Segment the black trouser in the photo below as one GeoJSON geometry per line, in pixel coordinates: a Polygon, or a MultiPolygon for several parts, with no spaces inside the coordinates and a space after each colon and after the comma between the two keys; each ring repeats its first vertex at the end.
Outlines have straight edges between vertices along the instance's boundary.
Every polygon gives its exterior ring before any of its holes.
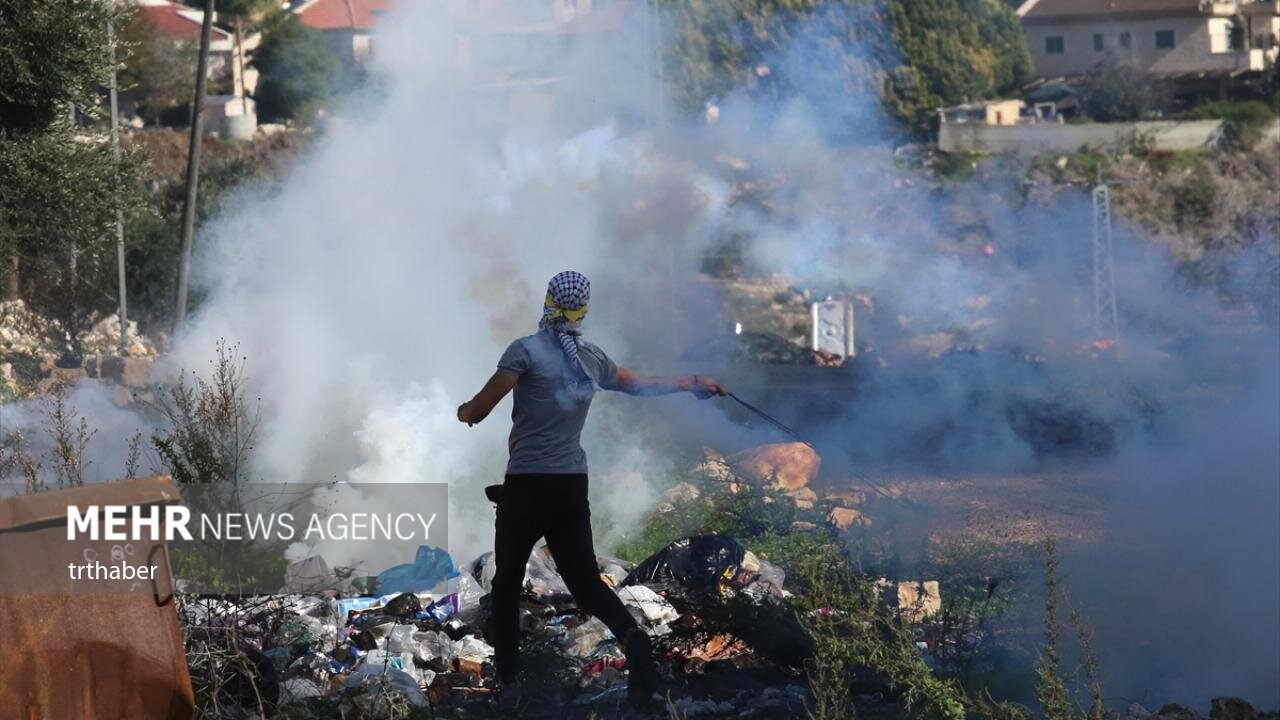
{"type": "Polygon", "coordinates": [[[601,579],[594,551],[587,494],[588,480],[586,474],[522,474],[506,476],[497,512],[495,543],[496,574],[492,581],[490,630],[495,652],[495,666],[500,680],[512,681],[519,667],[519,600],[528,559],[536,542],[544,536],[558,571],[582,611],[600,619],[621,642],[637,625],[618,597],[601,579]]]}

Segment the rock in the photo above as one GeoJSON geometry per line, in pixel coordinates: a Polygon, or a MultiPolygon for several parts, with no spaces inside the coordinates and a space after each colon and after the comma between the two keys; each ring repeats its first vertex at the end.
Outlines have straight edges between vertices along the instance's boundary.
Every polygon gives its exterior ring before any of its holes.
{"type": "Polygon", "coordinates": [[[703,448],[704,460],[695,467],[695,472],[710,482],[723,483],[732,483],[737,480],[737,477],[726,461],[724,457],[717,452],[709,448],[703,448]]]}
{"type": "Polygon", "coordinates": [[[828,519],[841,530],[847,530],[856,525],[863,526],[867,526],[871,524],[870,519],[865,516],[857,509],[845,507],[836,507],[831,512],[828,519]]]}
{"type": "Polygon", "coordinates": [[[1258,720],[1259,712],[1246,701],[1236,697],[1218,697],[1211,700],[1210,720],[1258,720]]]}
{"type": "Polygon", "coordinates": [[[1156,715],[1167,720],[1199,720],[1203,717],[1198,713],[1182,705],[1174,703],[1169,703],[1162,706],[1156,715]]]}
{"type": "Polygon", "coordinates": [[[938,581],[890,581],[886,579],[881,579],[876,582],[882,601],[898,610],[901,615],[910,620],[917,621],[931,616],[941,611],[942,604],[938,581]]]}
{"type": "Polygon", "coordinates": [[[817,525],[814,523],[806,521],[794,521],[790,527],[791,532],[812,532],[817,529],[817,525]]]}
{"type": "Polygon", "coordinates": [[[54,367],[49,370],[48,386],[68,386],[73,385],[79,381],[88,377],[87,373],[82,367],[66,368],[54,367]]]}
{"type": "Polygon", "coordinates": [[[673,503],[686,502],[698,499],[701,493],[699,489],[693,484],[686,482],[681,482],[669,488],[664,492],[664,496],[669,502],[673,503]]]}
{"type": "Polygon", "coordinates": [[[134,395],[130,390],[122,386],[115,386],[112,390],[112,395],[111,399],[112,403],[118,407],[123,408],[128,406],[132,403],[134,395]]]}
{"type": "Polygon", "coordinates": [[[805,444],[796,442],[764,445],[738,453],[728,459],[728,465],[742,475],[758,484],[768,485],[786,490],[794,490],[805,487],[817,476],[821,461],[815,450],[805,444]]]}
{"type": "Polygon", "coordinates": [[[154,362],[152,358],[108,356],[100,359],[99,364],[99,371],[102,378],[130,387],[139,387],[147,385],[150,381],[154,362]]]}
{"type": "Polygon", "coordinates": [[[817,495],[811,488],[803,487],[796,490],[789,491],[785,494],[793,500],[798,508],[812,508],[817,499],[817,495]]]}

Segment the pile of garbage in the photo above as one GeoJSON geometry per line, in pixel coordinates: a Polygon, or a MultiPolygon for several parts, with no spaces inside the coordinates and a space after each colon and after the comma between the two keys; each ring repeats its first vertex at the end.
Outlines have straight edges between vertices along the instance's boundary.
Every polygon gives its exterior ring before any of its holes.
{"type": "MultiPolygon", "coordinates": [[[[188,640],[188,659],[197,693],[213,691],[221,711],[233,704],[266,718],[279,708],[300,703],[330,703],[346,717],[387,717],[393,708],[467,708],[477,717],[489,716],[494,685],[493,649],[486,639],[489,588],[496,568],[489,552],[456,570],[445,551],[423,546],[413,562],[393,568],[364,583],[379,594],[352,594],[329,590],[244,599],[188,599],[179,610],[188,640]],[[245,660],[226,663],[227,645],[245,660]],[[442,585],[449,591],[442,594],[421,590],[442,585]],[[211,677],[232,668],[235,678],[211,677]]],[[[752,554],[730,536],[704,535],[680,539],[634,567],[614,558],[598,557],[600,574],[652,639],[667,686],[667,701],[683,717],[715,716],[756,717],[803,714],[806,694],[800,667],[811,651],[806,633],[778,601],[788,597],[784,570],[752,554]],[[772,609],[769,623],[759,622],[772,609]]],[[[525,673],[543,674],[523,686],[539,688],[537,706],[550,717],[590,717],[624,705],[627,667],[620,643],[600,620],[580,614],[545,547],[538,548],[528,561],[520,607],[525,673]]],[[[329,570],[322,559],[309,557],[290,568],[290,582],[315,581],[329,570]]]]}

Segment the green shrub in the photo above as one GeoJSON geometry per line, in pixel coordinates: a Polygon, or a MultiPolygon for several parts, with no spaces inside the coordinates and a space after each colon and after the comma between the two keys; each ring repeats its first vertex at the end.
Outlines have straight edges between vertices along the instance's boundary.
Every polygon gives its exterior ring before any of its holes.
{"type": "Polygon", "coordinates": [[[1179,118],[1191,120],[1218,119],[1222,121],[1220,144],[1226,150],[1244,150],[1251,149],[1259,143],[1266,126],[1276,120],[1276,115],[1265,102],[1257,100],[1239,102],[1225,101],[1215,101],[1203,104],[1182,114],[1179,118]]]}
{"type": "Polygon", "coordinates": [[[1112,62],[1100,64],[1095,70],[1080,95],[1081,108],[1088,117],[1099,122],[1116,122],[1135,121],[1145,119],[1168,103],[1168,88],[1157,79],[1128,67],[1112,62]]]}

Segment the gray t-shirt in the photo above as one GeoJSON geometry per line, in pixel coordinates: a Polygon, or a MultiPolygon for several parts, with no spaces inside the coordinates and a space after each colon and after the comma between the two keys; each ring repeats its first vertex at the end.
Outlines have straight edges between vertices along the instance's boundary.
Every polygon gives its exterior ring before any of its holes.
{"type": "MultiPolygon", "coordinates": [[[[510,457],[507,474],[530,473],[573,474],[587,472],[586,455],[580,445],[580,437],[595,389],[569,362],[556,336],[547,330],[515,340],[505,351],[498,363],[498,369],[517,376],[512,415],[513,425],[509,440],[510,457]],[[577,377],[576,388],[570,381],[577,377]]],[[[601,349],[585,341],[580,344],[579,355],[591,375],[601,387],[611,385],[616,378],[617,366],[601,349]]]]}

